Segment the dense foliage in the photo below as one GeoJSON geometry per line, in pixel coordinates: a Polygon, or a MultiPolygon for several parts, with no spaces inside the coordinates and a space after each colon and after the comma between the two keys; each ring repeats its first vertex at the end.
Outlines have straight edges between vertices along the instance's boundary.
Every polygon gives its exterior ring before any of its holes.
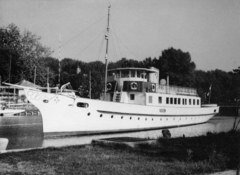
{"type": "MultiPolygon", "coordinates": [[[[207,94],[211,88],[211,102],[217,103],[236,102],[240,97],[240,67],[231,72],[227,72],[220,70],[204,71],[200,70],[196,70],[196,65],[191,59],[190,53],[184,52],[179,49],[169,48],[161,52],[163,54],[157,58],[153,58],[149,57],[142,61],[140,61],[124,58],[116,62],[111,62],[107,65],[109,69],[123,67],[138,67],[147,68],[154,67],[160,69],[160,78],[165,79],[169,75],[171,85],[193,87],[197,88],[198,92],[203,101],[209,101],[209,97],[207,94]]],[[[13,24],[8,25],[10,26],[0,28],[0,72],[1,80],[7,82],[16,83],[24,79],[33,82],[34,80],[34,73],[36,69],[36,84],[43,86],[47,86],[47,77],[49,77],[50,86],[55,86],[60,82],[58,81],[59,75],[59,60],[55,58],[50,57],[51,51],[48,47],[43,46],[40,42],[40,38],[28,31],[24,31],[21,35],[19,28],[13,24]]],[[[81,89],[81,95],[84,97],[89,97],[90,73],[91,75],[91,97],[95,99],[100,97],[104,84],[104,77],[105,67],[104,63],[97,61],[88,63],[69,58],[65,58],[60,62],[61,68],[60,84],[70,82],[74,90],[75,89],[81,89]],[[78,67],[81,71],[77,72],[78,67]]]]}

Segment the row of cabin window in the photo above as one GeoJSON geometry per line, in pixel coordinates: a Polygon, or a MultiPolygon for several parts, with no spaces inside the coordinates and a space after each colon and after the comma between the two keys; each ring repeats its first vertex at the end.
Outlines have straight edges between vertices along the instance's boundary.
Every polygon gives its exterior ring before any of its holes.
{"type": "Polygon", "coordinates": [[[111,74],[117,77],[115,78],[121,78],[119,77],[123,78],[132,77],[136,77],[146,79],[146,77],[147,73],[144,71],[128,70],[124,70],[120,72],[118,71],[111,74]]]}
{"type": "MultiPolygon", "coordinates": [[[[177,98],[167,97],[166,100],[166,104],[175,104],[182,105],[180,104],[184,105],[187,105],[187,99],[185,98],[182,99],[182,104],[181,102],[181,98],[177,98]]],[[[191,105],[199,105],[200,101],[199,103],[199,99],[189,99],[188,104],[191,105]]],[[[158,97],[158,103],[161,104],[162,104],[162,97],[158,97]]],[[[152,96],[149,96],[149,103],[152,103],[152,96]]]]}

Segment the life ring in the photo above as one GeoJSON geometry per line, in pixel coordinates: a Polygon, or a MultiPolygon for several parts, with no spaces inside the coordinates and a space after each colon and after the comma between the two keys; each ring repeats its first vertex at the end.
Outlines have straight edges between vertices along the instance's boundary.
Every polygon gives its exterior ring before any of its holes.
{"type": "Polygon", "coordinates": [[[152,84],[152,92],[155,92],[156,88],[155,84],[152,84]]]}
{"type": "Polygon", "coordinates": [[[107,89],[109,92],[112,88],[112,84],[111,83],[107,83],[107,89]]]}
{"type": "Polygon", "coordinates": [[[135,82],[132,82],[131,84],[131,88],[132,90],[136,90],[138,86],[139,85],[135,82]]]}

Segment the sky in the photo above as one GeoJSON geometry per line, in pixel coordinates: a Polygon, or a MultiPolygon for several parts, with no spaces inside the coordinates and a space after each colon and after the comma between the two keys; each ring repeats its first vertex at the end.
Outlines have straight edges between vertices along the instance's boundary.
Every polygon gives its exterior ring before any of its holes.
{"type": "Polygon", "coordinates": [[[171,47],[190,53],[192,61],[196,64],[196,69],[206,71],[218,69],[228,71],[240,67],[240,0],[131,0],[0,0],[0,27],[5,27],[12,23],[18,26],[21,32],[27,30],[40,37],[42,45],[50,48],[53,52],[51,56],[59,59],[70,58],[86,62],[99,60],[105,62],[106,41],[103,39],[106,32],[108,7],[111,3],[110,16],[110,25],[108,61],[114,62],[119,60],[123,57],[136,60],[143,60],[148,57],[152,58],[161,56],[162,51],[171,47]]]}

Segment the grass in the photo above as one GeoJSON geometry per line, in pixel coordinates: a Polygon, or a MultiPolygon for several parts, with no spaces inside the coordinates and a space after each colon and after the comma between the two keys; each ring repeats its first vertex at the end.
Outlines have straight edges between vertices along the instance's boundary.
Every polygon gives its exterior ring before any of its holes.
{"type": "Polygon", "coordinates": [[[208,136],[204,136],[189,138],[181,138],[167,139],[159,138],[157,143],[153,144],[141,144],[134,148],[121,144],[112,144],[108,143],[104,144],[66,147],[62,148],[50,148],[39,150],[34,150],[22,152],[8,153],[0,155],[0,174],[164,174],[169,175],[174,174],[180,174],[184,175],[189,174],[201,174],[210,173],[216,171],[222,171],[228,169],[233,169],[237,167],[240,132],[228,132],[230,133],[208,134],[208,136]]]}

